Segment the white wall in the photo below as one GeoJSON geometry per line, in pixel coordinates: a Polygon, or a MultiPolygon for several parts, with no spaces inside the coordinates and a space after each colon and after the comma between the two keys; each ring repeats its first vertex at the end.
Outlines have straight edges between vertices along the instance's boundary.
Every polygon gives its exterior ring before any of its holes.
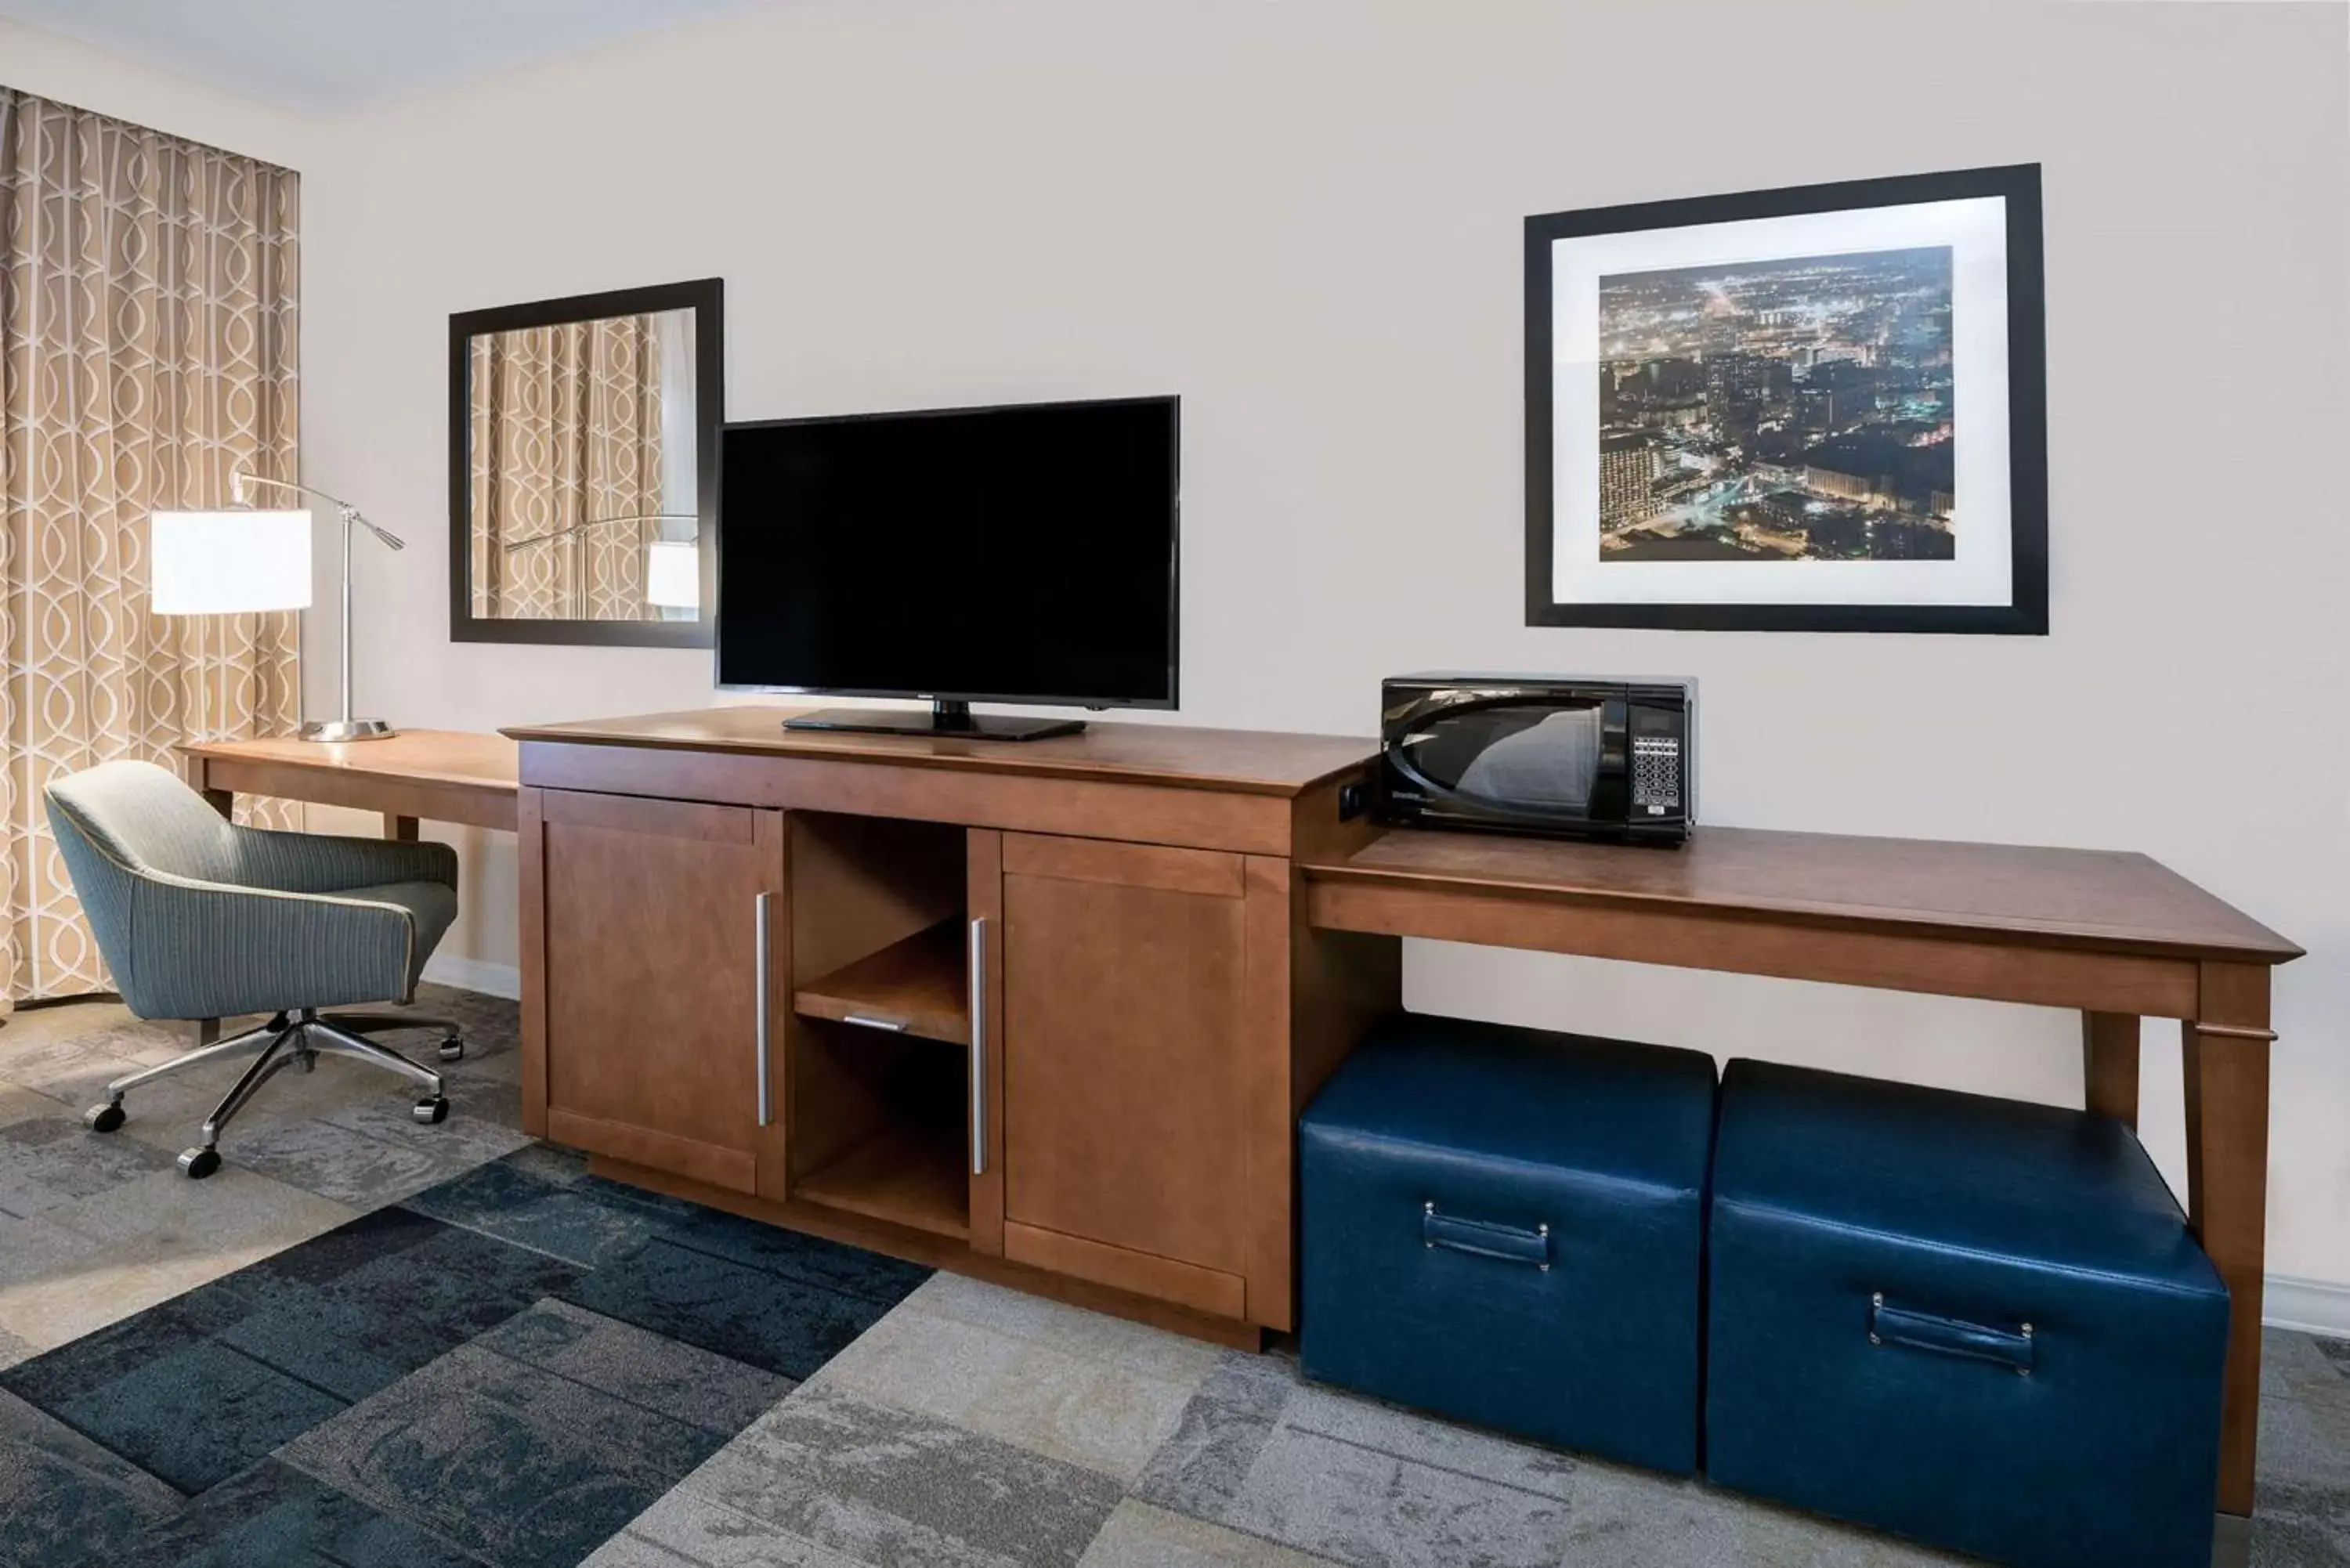
{"type": "MultiPolygon", "coordinates": [[[[413,724],[472,727],[712,702],[705,658],[667,651],[457,646],[445,641],[444,317],[473,306],[716,273],[728,282],[727,408],[737,418],[1170,390],[1185,397],[1184,722],[1366,732],[1382,672],[1427,666],[1690,672],[1704,681],[1703,797],[1718,823],[2146,849],[2310,948],[2278,981],[2272,1270],[2350,1283],[2350,847],[2344,491],[2332,472],[2345,427],[2345,24],[2340,6],[2235,5],[1681,6],[1391,0],[800,0],[415,99],[328,130],[308,181],[305,437],[310,477],[411,535],[414,548],[361,563],[361,706],[413,724]],[[2046,170],[2054,634],[2043,639],[1771,636],[1525,628],[1521,622],[1521,217],[1615,202],[2031,160],[2046,170]]],[[[2057,1013],[1433,946],[1410,955],[1414,1004],[1783,1057],[2078,1104],[2076,1025],[2057,1013]]],[[[512,955],[510,866],[476,855],[474,903],[457,950],[496,962],[512,955]]],[[[2147,1133],[2176,1182],[2180,1165],[2175,1029],[2149,1027],[2147,1133]]]]}
{"type": "Polygon", "coordinates": [[[314,123],[250,98],[5,18],[0,18],[0,84],[297,170],[301,169],[314,123]]]}

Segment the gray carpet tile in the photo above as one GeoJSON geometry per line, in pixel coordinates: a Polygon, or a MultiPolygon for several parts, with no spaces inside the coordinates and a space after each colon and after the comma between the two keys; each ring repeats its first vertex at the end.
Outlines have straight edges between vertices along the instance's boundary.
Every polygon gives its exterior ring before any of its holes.
{"type": "Polygon", "coordinates": [[[438,1147],[421,1140],[390,1140],[325,1120],[309,1119],[272,1126],[241,1127],[233,1123],[221,1138],[222,1158],[331,1199],[361,1210],[398,1202],[494,1156],[463,1136],[438,1147]]]}
{"type": "MultiPolygon", "coordinates": [[[[1197,1347],[1148,1330],[944,1274],[920,1288],[868,1335],[724,1448],[589,1559],[595,1568],[727,1568],[752,1563],[859,1565],[1066,1563],[1092,1519],[1079,1568],[1290,1568],[1529,1563],[1560,1568],[1962,1568],[1962,1559],[1708,1486],[1563,1453],[1302,1381],[1293,1356],[1218,1352],[1174,1425],[1129,1486],[1112,1459],[1060,1464],[987,1402],[967,1400],[971,1351],[941,1328],[975,1325],[1056,1355],[1115,1355],[1164,1376],[1197,1347]]],[[[2350,1565],[2350,1407],[2332,1380],[2350,1364],[2350,1345],[2272,1332],[2269,1355],[2291,1392],[2272,1391],[2264,1409],[2260,1511],[2250,1533],[2253,1568],[2350,1565]]],[[[990,1369],[1020,1365],[991,1347],[990,1369]]]]}
{"type": "Polygon", "coordinates": [[[185,1345],[55,1407],[59,1417],[183,1493],[198,1493],[238,1472],[276,1448],[344,1408],[341,1398],[208,1337],[185,1345]]]}
{"type": "Polygon", "coordinates": [[[1116,1480],[926,1417],[806,1386],[753,1425],[689,1480],[698,1495],[777,1528],[787,1536],[859,1563],[917,1563],[948,1568],[1001,1568],[1004,1564],[1076,1564],[1120,1499],[1123,1489],[1116,1480]]]}
{"type": "Polygon", "coordinates": [[[310,1248],[297,1249],[220,1282],[219,1287],[248,1303],[250,1309],[220,1336],[244,1351],[353,1399],[364,1397],[476,1336],[495,1328],[538,1300],[574,1282],[579,1272],[566,1262],[400,1210],[363,1217],[337,1234],[348,1267],[332,1268],[315,1262],[310,1248]],[[382,1256],[355,1256],[376,1240],[394,1250],[382,1256]]]}
{"type": "Polygon", "coordinates": [[[40,1563],[122,1554],[144,1528],[172,1517],[182,1504],[182,1495],[156,1477],[17,1397],[0,1390],[0,1563],[40,1563]]]}
{"type": "Polygon", "coordinates": [[[378,1511],[505,1568],[570,1568],[625,1525],[719,1444],[715,1432],[471,1343],[288,1442],[280,1454],[286,1462],[378,1511]]]}
{"type": "Polygon", "coordinates": [[[679,1486],[587,1560],[587,1568],[864,1568],[864,1560],[844,1555],[785,1532],[782,1527],[720,1503],[690,1486],[679,1486]]]}
{"type": "Polygon", "coordinates": [[[1158,1508],[1130,1497],[1116,1510],[1082,1560],[1079,1568],[1327,1568],[1332,1561],[1158,1508]]]}
{"type": "MultiPolygon", "coordinates": [[[[930,1268],[715,1210],[683,1205],[666,1238],[676,1246],[812,1286],[893,1305],[933,1276],[930,1268]]],[[[612,1185],[589,1178],[590,1184],[608,1188],[612,1185]]]]}
{"type": "Polygon", "coordinates": [[[625,1258],[588,1272],[560,1294],[574,1304],[795,1380],[806,1378],[859,1335],[894,1303],[830,1288],[680,1244],[664,1233],[625,1258]]]}
{"type": "MultiPolygon", "coordinates": [[[[1253,1568],[1537,1563],[1636,1568],[1920,1568],[1953,1559],[1705,1486],[1555,1452],[1302,1381],[1293,1357],[1222,1353],[1148,1329],[775,1229],[588,1176],[581,1156],[518,1140],[515,1004],[427,986],[419,1007],[461,1019],[473,1046],[451,1075],[459,1136],[408,1123],[399,1084],[355,1096],[300,1083],[248,1129],[254,1168],[370,1213],[47,1352],[0,1337],[0,1563],[10,1568],[751,1568],[1076,1564],[1082,1568],[1253,1568]]],[[[87,1269],[89,1241],[50,1223],[137,1191],[170,1157],[171,1129],[144,1128],[146,1142],[84,1135],[72,1113],[93,1084],[185,1046],[184,1031],[137,1023],[113,1010],[78,1035],[63,1012],[0,1034],[0,1080],[63,1094],[62,1101],[7,1089],[0,1143],[0,1284],[87,1269]]],[[[2252,1568],[2350,1566],[2350,1344],[2272,1329],[2266,1337],[2259,1509],[2249,1535],[2252,1568]]]]}
{"type": "Polygon", "coordinates": [[[392,1144],[424,1150],[448,1168],[447,1175],[499,1158],[534,1141],[518,1130],[519,1105],[515,1105],[511,1116],[484,1117],[466,1114],[465,1106],[477,1096],[490,1096],[502,1102],[519,1100],[512,1085],[459,1078],[452,1069],[444,1082],[445,1096],[452,1101],[452,1111],[441,1124],[425,1124],[416,1121],[411,1111],[419,1092],[391,1084],[396,1092],[369,1096],[326,1114],[322,1121],[392,1144]]]}
{"type": "Polygon", "coordinates": [[[612,1263],[633,1253],[677,1222],[678,1216],[615,1184],[587,1181],[582,1172],[556,1180],[535,1147],[527,1158],[484,1165],[414,1198],[407,1208],[588,1268],[612,1263]]]}
{"type": "Polygon", "coordinates": [[[789,1380],[550,1299],[474,1340],[475,1345],[726,1438],[733,1436],[789,1393],[795,1385],[789,1380]]]}
{"type": "Polygon", "coordinates": [[[1496,1568],[1548,1568],[1558,1561],[1570,1511],[1563,1497],[1514,1487],[1292,1425],[1277,1417],[1256,1431],[1225,1407],[1214,1418],[1205,1440],[1173,1477],[1154,1468],[1137,1494],[1223,1526],[1338,1561],[1389,1568],[1432,1563],[1476,1563],[1496,1568]],[[1211,1475],[1216,1485],[1189,1484],[1211,1475]]]}
{"type": "Polygon", "coordinates": [[[732,1218],[588,1177],[575,1157],[532,1147],[392,1207],[380,1209],[0,1373],[0,1563],[10,1568],[165,1568],[287,1563],[310,1568],[555,1567],[587,1557],[795,1386],[789,1376],[728,1358],[701,1342],[743,1335],[763,1350],[783,1344],[820,1367],[820,1346],[849,1342],[929,1277],[927,1272],[806,1237],[781,1243],[736,1232],[732,1218]],[[683,1325],[692,1337],[670,1336],[565,1299],[598,1271],[615,1281],[596,1296],[628,1315],[683,1325]],[[78,1513],[106,1509],[106,1529],[77,1527],[78,1513]],[[660,1267],[631,1267],[657,1247],[660,1267]],[[683,1274],[713,1291],[676,1289],[683,1274]]]}
{"type": "Polygon", "coordinates": [[[1126,1482],[1137,1477],[1179,1425],[1189,1401],[1222,1355],[1216,1347],[943,1273],[924,1285],[825,1366],[817,1376],[826,1387],[868,1401],[931,1417],[1126,1482]]]}
{"type": "Polygon", "coordinates": [[[0,1127],[0,1215],[27,1219],[172,1167],[172,1157],[130,1139],[91,1137],[78,1117],[66,1114],[61,1105],[57,1115],[26,1119],[0,1127]]]}
{"type": "Polygon", "coordinates": [[[479,1559],[378,1511],[270,1457],[208,1490],[121,1548],[108,1568],[481,1568],[479,1559]]]}
{"type": "Polygon", "coordinates": [[[146,1065],[135,1057],[108,1047],[113,1043],[96,1032],[71,1032],[49,1019],[39,1020],[46,1027],[37,1032],[14,1018],[0,1032],[0,1080],[46,1096],[67,1106],[79,1106],[100,1097],[106,1084],[146,1065]]]}
{"type": "Polygon", "coordinates": [[[2324,1338],[2302,1333],[2271,1328],[2264,1331],[2262,1384],[2264,1397],[2281,1397],[2311,1402],[2350,1405],[2350,1341],[2324,1338]]]}
{"type": "Polygon", "coordinates": [[[2255,1568],[2298,1568],[2350,1563],[2350,1403],[2272,1397],[2262,1400],[2251,1558],[2255,1568]]]}

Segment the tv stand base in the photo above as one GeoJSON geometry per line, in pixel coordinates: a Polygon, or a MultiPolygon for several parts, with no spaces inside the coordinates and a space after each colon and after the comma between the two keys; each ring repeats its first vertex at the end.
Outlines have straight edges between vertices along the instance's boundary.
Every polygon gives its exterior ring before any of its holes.
{"type": "Polygon", "coordinates": [[[966,701],[934,701],[929,711],[875,709],[824,709],[784,720],[785,729],[849,732],[892,733],[1004,741],[1026,741],[1083,732],[1085,721],[972,713],[966,701]]]}

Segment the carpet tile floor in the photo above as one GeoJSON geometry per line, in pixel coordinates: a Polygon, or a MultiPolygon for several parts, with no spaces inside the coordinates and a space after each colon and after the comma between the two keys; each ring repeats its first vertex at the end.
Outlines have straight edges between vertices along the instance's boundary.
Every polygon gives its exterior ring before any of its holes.
{"type": "MultiPolygon", "coordinates": [[[[899,1565],[1098,1568],[1921,1568],[1961,1560],[1719,1490],[1462,1428],[1301,1380],[1291,1356],[1232,1353],[943,1273],[925,1282],[865,1335],[729,1442],[588,1560],[593,1568],[895,1568],[899,1565]]],[[[2350,1345],[2272,1330],[2259,1504],[2248,1560],[2256,1568],[2350,1564],[2350,1345]]]]}
{"type": "MultiPolygon", "coordinates": [[[[520,1133],[514,1004],[432,987],[421,1006],[463,1019],[473,1048],[450,1075],[455,1114],[438,1128],[413,1125],[400,1086],[348,1063],[279,1076],[223,1141],[224,1171],[192,1184],[170,1162],[235,1068],[133,1094],[130,1124],[111,1138],[85,1133],[78,1114],[108,1078],[185,1048],[185,1032],[140,1023],[105,1003],[23,1011],[0,1023],[0,1568],[1261,1568],[1568,1565],[1676,1568],[1915,1568],[1955,1560],[1716,1490],[1502,1438],[1304,1382],[1286,1355],[1246,1355],[609,1183],[520,1133]]],[[[2252,1568],[2350,1567],[2350,1343],[2270,1332],[2252,1568]]]]}
{"type": "Polygon", "coordinates": [[[16,1567],[448,1562],[506,1568],[570,1568],[628,1523],[917,1287],[928,1272],[598,1180],[568,1157],[533,1147],[474,1169],[0,1372],[0,1560],[16,1567]]]}

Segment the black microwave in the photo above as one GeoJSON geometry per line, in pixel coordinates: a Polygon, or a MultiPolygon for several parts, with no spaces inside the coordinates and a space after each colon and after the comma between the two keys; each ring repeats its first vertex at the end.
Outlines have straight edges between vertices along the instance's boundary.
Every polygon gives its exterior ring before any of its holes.
{"type": "Polygon", "coordinates": [[[1695,681],[1680,680],[1616,681],[1564,677],[1421,674],[1392,677],[1383,683],[1379,813],[1389,824],[1671,845],[1684,841],[1695,821],[1695,681]]]}

